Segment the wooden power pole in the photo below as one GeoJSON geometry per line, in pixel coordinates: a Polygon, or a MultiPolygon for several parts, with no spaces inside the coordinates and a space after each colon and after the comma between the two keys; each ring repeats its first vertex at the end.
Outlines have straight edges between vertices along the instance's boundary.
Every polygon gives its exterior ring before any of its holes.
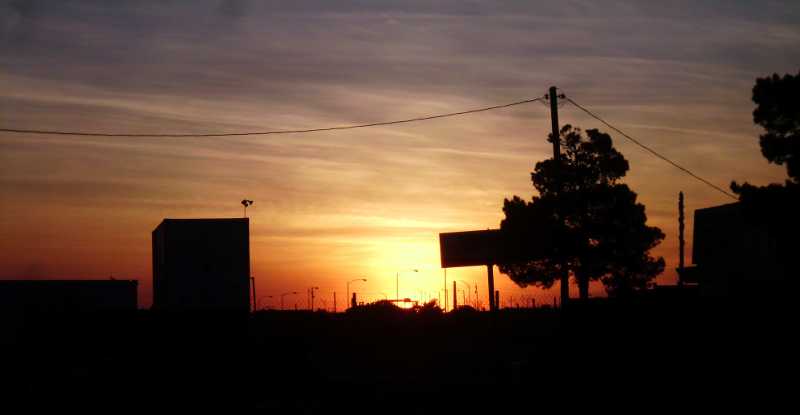
{"type": "MultiPolygon", "coordinates": [[[[560,140],[558,114],[558,99],[557,88],[551,85],[548,96],[550,103],[552,133],[551,138],[553,145],[554,172],[554,179],[557,193],[560,193],[561,178],[560,175],[560,140]]],[[[569,274],[565,270],[561,270],[560,281],[560,291],[562,308],[568,302],[569,298],[569,274]]]]}
{"type": "Polygon", "coordinates": [[[678,279],[678,285],[681,286],[683,285],[683,275],[685,262],[684,261],[685,246],[684,231],[685,226],[684,203],[684,196],[682,190],[679,194],[679,200],[678,204],[679,214],[678,218],[679,226],[679,256],[678,279]]]}
{"type": "Polygon", "coordinates": [[[451,283],[453,284],[453,288],[452,292],[453,296],[453,310],[456,310],[457,308],[457,295],[456,282],[455,280],[451,283]]]}

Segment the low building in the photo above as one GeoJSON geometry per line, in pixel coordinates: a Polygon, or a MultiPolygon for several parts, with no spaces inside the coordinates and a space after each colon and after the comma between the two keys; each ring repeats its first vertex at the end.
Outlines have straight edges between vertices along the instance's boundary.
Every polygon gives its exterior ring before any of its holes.
{"type": "Polygon", "coordinates": [[[137,295],[138,281],[132,280],[0,280],[0,310],[8,312],[83,312],[133,310],[137,310],[137,295]]]}
{"type": "Polygon", "coordinates": [[[248,311],[250,307],[250,266],[249,243],[249,220],[245,218],[228,219],[164,219],[152,233],[153,287],[153,308],[161,310],[191,310],[248,311]]]}
{"type": "Polygon", "coordinates": [[[747,217],[740,202],[702,209],[696,209],[694,217],[694,228],[692,258],[693,266],[684,270],[683,276],[684,280],[698,283],[701,295],[708,296],[744,296],[759,292],[773,291],[786,281],[786,269],[779,254],[782,241],[770,232],[768,226],[758,223],[747,217]]]}

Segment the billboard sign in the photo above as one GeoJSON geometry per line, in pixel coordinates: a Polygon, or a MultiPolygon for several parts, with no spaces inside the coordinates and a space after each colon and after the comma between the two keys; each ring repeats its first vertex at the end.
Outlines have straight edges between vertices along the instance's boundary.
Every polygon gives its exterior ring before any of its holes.
{"type": "Polygon", "coordinates": [[[497,229],[444,233],[439,234],[441,263],[442,268],[460,267],[522,262],[534,259],[543,255],[547,239],[543,235],[539,238],[515,238],[497,229]]]}

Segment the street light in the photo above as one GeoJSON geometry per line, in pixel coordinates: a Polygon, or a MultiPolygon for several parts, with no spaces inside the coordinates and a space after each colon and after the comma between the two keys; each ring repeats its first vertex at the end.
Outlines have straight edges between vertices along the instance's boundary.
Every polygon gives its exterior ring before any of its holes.
{"type": "Polygon", "coordinates": [[[281,310],[284,310],[284,297],[287,295],[295,295],[299,293],[295,291],[293,292],[289,292],[281,294],[281,310]]]}
{"type": "Polygon", "coordinates": [[[251,200],[245,199],[241,201],[242,206],[243,204],[244,210],[244,217],[247,217],[246,211],[247,207],[252,205],[254,203],[253,200],[251,200]]]}
{"type": "Polygon", "coordinates": [[[267,295],[269,296],[263,296],[259,298],[257,302],[257,306],[259,306],[264,298],[272,298],[275,296],[271,295],[267,295]]]}
{"type": "Polygon", "coordinates": [[[310,297],[310,310],[313,311],[314,309],[314,299],[315,297],[314,290],[319,290],[319,287],[315,286],[314,287],[310,287],[308,291],[309,291],[310,297]]]}
{"type": "MultiPolygon", "coordinates": [[[[365,282],[368,280],[365,278],[357,278],[347,282],[347,288],[346,293],[347,297],[346,298],[347,304],[350,304],[351,299],[350,298],[350,294],[349,287],[350,283],[360,281],[365,282]]],[[[349,308],[351,307],[346,307],[349,308]]]]}
{"type": "Polygon", "coordinates": [[[425,290],[417,290],[420,299],[420,303],[424,304],[431,300],[433,297],[430,292],[429,292],[425,290]]]}
{"type": "MultiPolygon", "coordinates": [[[[459,280],[457,281],[467,286],[467,290],[468,296],[469,297],[472,290],[471,289],[471,285],[466,282],[462,280],[459,280]]],[[[467,304],[466,300],[465,302],[464,301],[465,305],[467,304]]]]}
{"type": "MultiPolygon", "coordinates": [[[[397,271],[396,274],[396,299],[398,300],[400,299],[399,292],[399,275],[401,271],[397,271]]],[[[407,271],[414,272],[418,272],[418,270],[416,269],[408,269],[410,270],[405,270],[407,271]]]]}

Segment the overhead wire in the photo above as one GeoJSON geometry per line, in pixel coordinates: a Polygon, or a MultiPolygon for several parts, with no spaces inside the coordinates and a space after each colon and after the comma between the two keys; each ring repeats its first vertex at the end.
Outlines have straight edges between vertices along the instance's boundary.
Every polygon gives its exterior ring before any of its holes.
{"type": "Polygon", "coordinates": [[[159,138],[216,137],[250,136],[267,135],[313,133],[318,132],[344,130],[417,122],[464,115],[501,109],[543,100],[544,96],[498,105],[448,113],[424,116],[398,120],[339,126],[303,129],[255,131],[224,133],[129,133],[92,132],[53,130],[0,128],[0,132],[20,134],[58,135],[75,136],[102,137],[136,137],[159,138]]]}
{"type": "Polygon", "coordinates": [[[621,135],[633,143],[660,159],[668,163],[692,177],[718,191],[732,199],[739,200],[736,196],[695,173],[687,168],[682,166],[632,137],[591,111],[582,106],[567,96],[563,97],[565,99],[576,107],[621,135]]]}
{"type": "MultiPolygon", "coordinates": [[[[535,98],[531,98],[509,103],[448,113],[423,116],[397,120],[340,126],[300,129],[253,131],[222,133],[131,133],[91,132],[56,130],[25,129],[13,128],[0,128],[0,132],[19,134],[54,135],[69,136],[104,137],[163,138],[189,138],[251,136],[295,134],[345,130],[410,123],[458,116],[501,109],[536,102],[546,105],[546,96],[535,98]]],[[[636,145],[667,163],[734,200],[738,200],[737,197],[690,170],[680,165],[629,135],[567,96],[561,96],[574,106],[618,133],[636,145]]]]}

